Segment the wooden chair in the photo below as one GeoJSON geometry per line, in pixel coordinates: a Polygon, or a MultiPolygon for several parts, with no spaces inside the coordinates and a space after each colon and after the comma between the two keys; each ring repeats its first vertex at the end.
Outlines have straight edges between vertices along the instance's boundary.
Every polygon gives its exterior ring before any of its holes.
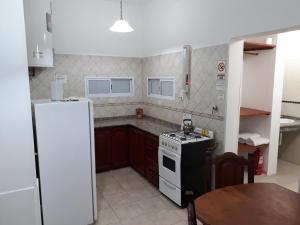
{"type": "Polygon", "coordinates": [[[192,191],[186,191],[186,194],[188,202],[187,210],[188,216],[188,225],[197,225],[196,215],[195,208],[194,199],[194,195],[192,191]]]}
{"type": "MultiPolygon", "coordinates": [[[[211,153],[207,153],[206,158],[205,170],[207,171],[205,178],[205,182],[208,184],[205,186],[206,192],[211,191],[211,177],[212,165],[214,165],[215,185],[216,189],[228,186],[236,185],[244,183],[244,170],[246,165],[248,168],[248,183],[254,183],[254,163],[253,156],[249,155],[248,161],[242,157],[230,152],[228,152],[216,157],[211,161],[211,153]]],[[[187,191],[186,194],[188,201],[187,211],[188,215],[188,225],[197,225],[196,215],[195,208],[194,199],[194,195],[192,191],[187,191]]]]}
{"type": "Polygon", "coordinates": [[[248,168],[248,183],[254,183],[254,163],[253,156],[249,156],[248,160],[247,160],[243,157],[230,152],[228,152],[216,157],[212,162],[214,166],[215,184],[215,189],[233,185],[244,184],[244,171],[246,165],[248,168]]]}

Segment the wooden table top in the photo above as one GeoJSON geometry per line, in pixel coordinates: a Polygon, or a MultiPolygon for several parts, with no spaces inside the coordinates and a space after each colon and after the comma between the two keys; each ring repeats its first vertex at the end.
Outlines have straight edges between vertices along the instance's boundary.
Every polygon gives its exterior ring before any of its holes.
{"type": "Polygon", "coordinates": [[[202,222],[209,225],[300,225],[300,194],[289,190],[276,184],[262,183],[256,183],[254,184],[248,184],[226,187],[208,193],[200,197],[195,200],[195,206],[197,218],[202,222]]]}

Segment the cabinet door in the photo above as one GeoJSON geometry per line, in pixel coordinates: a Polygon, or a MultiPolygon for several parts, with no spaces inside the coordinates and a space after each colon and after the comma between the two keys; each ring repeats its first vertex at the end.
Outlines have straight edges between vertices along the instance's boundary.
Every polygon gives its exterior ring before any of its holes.
{"type": "Polygon", "coordinates": [[[105,171],[111,169],[112,165],[111,150],[111,129],[109,128],[96,128],[95,131],[95,153],[96,167],[96,171],[98,172],[105,171]]]}
{"type": "Polygon", "coordinates": [[[128,129],[125,125],[125,127],[116,127],[112,129],[112,164],[113,168],[117,168],[124,167],[129,165],[129,161],[128,142],[129,144],[128,137],[128,129]]]}
{"type": "Polygon", "coordinates": [[[144,132],[139,130],[136,130],[136,143],[135,152],[137,164],[137,171],[143,175],[145,174],[145,151],[144,136],[144,132]]]}
{"type": "Polygon", "coordinates": [[[34,67],[54,67],[53,58],[53,51],[52,28],[52,4],[51,0],[25,0],[24,3],[24,11],[27,42],[28,60],[28,65],[34,67]]]}
{"type": "Polygon", "coordinates": [[[145,166],[145,176],[147,180],[155,186],[158,187],[159,180],[158,169],[158,164],[157,164],[150,159],[146,157],[145,166]]]}
{"type": "Polygon", "coordinates": [[[131,128],[130,131],[130,162],[133,168],[143,175],[145,174],[145,155],[144,136],[144,132],[140,130],[133,128],[131,128]]]}
{"type": "Polygon", "coordinates": [[[159,137],[151,134],[147,134],[145,137],[145,153],[146,157],[147,157],[153,160],[153,162],[158,163],[158,153],[159,141],[159,137]]]}
{"type": "Polygon", "coordinates": [[[159,141],[159,137],[151,134],[147,134],[145,137],[145,176],[147,180],[155,186],[158,187],[159,180],[158,169],[158,151],[159,141]]]}
{"type": "Polygon", "coordinates": [[[135,164],[136,166],[136,158],[134,153],[135,151],[135,138],[136,140],[135,135],[134,129],[133,127],[129,127],[129,162],[132,167],[136,169],[135,164]]]}

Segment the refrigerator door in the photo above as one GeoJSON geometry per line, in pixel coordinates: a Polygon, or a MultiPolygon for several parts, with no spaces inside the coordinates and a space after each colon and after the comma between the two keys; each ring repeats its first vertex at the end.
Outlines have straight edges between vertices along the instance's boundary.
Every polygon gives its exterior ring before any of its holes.
{"type": "Polygon", "coordinates": [[[95,222],[98,218],[97,201],[97,196],[96,179],[96,175],[95,156],[95,145],[94,126],[94,116],[93,103],[90,99],[89,101],[89,109],[90,115],[89,120],[90,118],[90,132],[91,158],[92,176],[93,194],[93,198],[94,216],[94,220],[95,222]]]}
{"type": "Polygon", "coordinates": [[[39,165],[40,174],[41,192],[42,209],[44,225],[84,225],[94,223],[93,206],[93,183],[91,157],[91,141],[89,101],[79,101],[77,102],[56,102],[35,104],[34,106],[39,165]]]}

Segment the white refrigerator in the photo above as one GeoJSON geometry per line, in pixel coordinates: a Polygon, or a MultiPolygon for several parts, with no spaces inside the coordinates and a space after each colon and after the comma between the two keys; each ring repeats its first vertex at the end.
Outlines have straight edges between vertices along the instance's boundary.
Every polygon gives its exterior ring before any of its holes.
{"type": "Polygon", "coordinates": [[[93,105],[91,101],[87,99],[81,99],[78,101],[53,102],[49,100],[45,100],[33,102],[33,108],[37,154],[37,169],[40,182],[40,193],[43,225],[86,225],[94,223],[97,219],[97,207],[95,166],[94,135],[93,105]]]}

